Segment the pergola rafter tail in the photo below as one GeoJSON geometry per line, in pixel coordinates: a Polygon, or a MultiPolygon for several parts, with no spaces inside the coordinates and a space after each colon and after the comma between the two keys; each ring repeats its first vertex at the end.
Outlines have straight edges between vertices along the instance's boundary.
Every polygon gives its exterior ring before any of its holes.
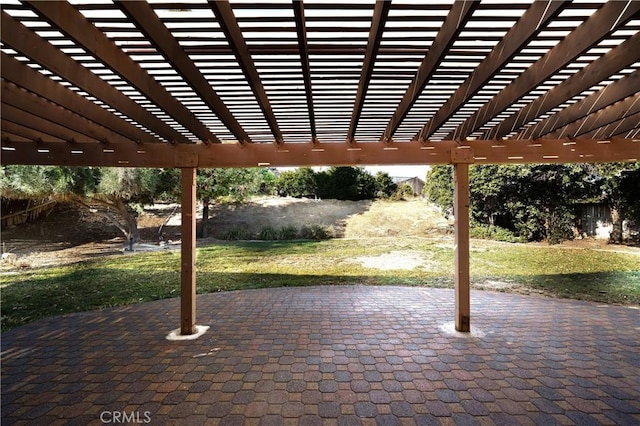
{"type": "Polygon", "coordinates": [[[347,134],[347,140],[350,144],[353,142],[362,111],[376,60],[376,58],[384,30],[391,3],[384,0],[377,0],[375,4],[370,32],[359,82],[349,127],[347,134]]]}
{"type": "MultiPolygon", "coordinates": [[[[55,104],[22,89],[12,83],[3,80],[1,85],[3,94],[2,101],[3,105],[10,105],[32,115],[78,133],[80,140],[84,140],[85,136],[104,143],[116,142],[121,143],[132,143],[132,140],[90,121],[84,117],[61,107],[55,104]]],[[[36,123],[32,123],[33,129],[38,130],[36,123]]]]}
{"type": "Polygon", "coordinates": [[[617,121],[631,117],[640,112],[640,92],[622,100],[585,117],[566,126],[549,135],[549,137],[569,137],[574,138],[589,134],[594,130],[602,128],[617,121]]]}
{"type": "Polygon", "coordinates": [[[306,97],[311,137],[313,142],[317,142],[317,136],[315,114],[314,110],[313,91],[311,79],[311,72],[309,56],[309,49],[307,35],[306,21],[304,11],[304,5],[303,0],[293,2],[295,22],[298,39],[298,45],[306,97]]]}
{"type": "Polygon", "coordinates": [[[382,136],[382,140],[390,140],[415,103],[431,77],[444,58],[453,42],[475,10],[478,2],[472,1],[456,0],[446,18],[427,54],[422,61],[415,76],[397,107],[382,136]]]}
{"type": "Polygon", "coordinates": [[[268,96],[264,88],[262,81],[254,63],[246,42],[237,21],[232,8],[228,0],[210,0],[209,5],[218,19],[218,23],[225,34],[228,42],[238,61],[263,113],[276,142],[280,143],[284,141],[277,119],[274,113],[268,96]]]}
{"type": "MultiPolygon", "coordinates": [[[[93,138],[85,134],[69,128],[69,127],[51,121],[9,104],[2,102],[2,118],[7,121],[15,123],[29,129],[45,134],[50,135],[57,139],[73,143],[79,141],[88,142],[94,144],[99,144],[101,140],[93,138]]],[[[2,160],[2,164],[12,164],[11,159],[3,157],[6,150],[3,150],[2,160]]],[[[29,160],[25,160],[24,164],[36,164],[29,160]]],[[[14,164],[22,164],[20,161],[14,164]]],[[[131,144],[125,144],[126,147],[131,144]]]]}
{"type": "Polygon", "coordinates": [[[622,69],[640,60],[640,33],[637,33],[627,40],[553,88],[544,96],[538,98],[529,104],[516,114],[513,114],[492,129],[488,133],[495,138],[501,138],[511,132],[519,129],[525,124],[593,86],[604,80],[622,69]]]}
{"type": "Polygon", "coordinates": [[[627,135],[633,138],[639,137],[640,133],[640,113],[634,113],[636,114],[629,115],[604,126],[596,128],[581,136],[586,138],[609,137],[606,135],[612,135],[615,137],[627,137],[627,135]]]}

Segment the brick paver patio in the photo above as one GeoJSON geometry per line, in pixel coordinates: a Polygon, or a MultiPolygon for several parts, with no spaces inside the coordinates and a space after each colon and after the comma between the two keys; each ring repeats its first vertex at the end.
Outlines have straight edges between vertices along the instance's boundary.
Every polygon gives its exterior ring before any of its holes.
{"type": "Polygon", "coordinates": [[[401,424],[581,424],[640,424],[640,309],[490,292],[472,292],[472,333],[466,336],[453,332],[453,290],[395,287],[338,286],[255,290],[198,295],[198,323],[212,328],[197,341],[170,342],[164,337],[179,324],[177,299],[70,315],[40,321],[2,333],[2,424],[99,424],[124,420],[142,424],[310,425],[401,424]]]}

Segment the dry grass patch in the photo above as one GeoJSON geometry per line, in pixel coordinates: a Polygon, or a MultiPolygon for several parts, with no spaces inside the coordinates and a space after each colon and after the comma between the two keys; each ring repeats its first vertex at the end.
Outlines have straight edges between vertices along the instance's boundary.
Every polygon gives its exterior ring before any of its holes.
{"type": "Polygon", "coordinates": [[[449,234],[452,223],[446,219],[436,207],[420,199],[407,201],[395,202],[379,200],[371,204],[368,210],[356,215],[350,216],[346,222],[345,238],[363,238],[397,236],[426,236],[431,237],[449,234]]]}

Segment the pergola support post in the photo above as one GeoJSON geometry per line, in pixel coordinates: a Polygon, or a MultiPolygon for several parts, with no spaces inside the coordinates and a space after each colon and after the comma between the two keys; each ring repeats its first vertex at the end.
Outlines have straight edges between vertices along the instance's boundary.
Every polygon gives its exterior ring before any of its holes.
{"type": "Polygon", "coordinates": [[[180,335],[191,335],[196,333],[196,270],[195,266],[196,254],[196,167],[187,167],[181,169],[181,283],[181,322],[180,335]]]}
{"type": "Polygon", "coordinates": [[[469,205],[470,201],[469,190],[469,162],[474,157],[467,155],[460,156],[452,153],[452,158],[454,162],[454,195],[455,261],[455,329],[460,332],[470,332],[470,272],[469,249],[470,245],[469,234],[469,205]]]}

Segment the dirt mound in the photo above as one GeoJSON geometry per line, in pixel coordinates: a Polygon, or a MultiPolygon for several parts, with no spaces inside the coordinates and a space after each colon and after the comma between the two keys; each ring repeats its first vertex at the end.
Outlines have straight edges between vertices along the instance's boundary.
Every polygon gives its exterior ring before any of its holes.
{"type": "Polygon", "coordinates": [[[210,212],[209,227],[210,235],[216,238],[223,238],[228,231],[237,228],[242,228],[255,235],[262,229],[267,226],[278,228],[285,226],[292,226],[299,229],[305,226],[316,225],[332,228],[334,236],[339,237],[344,236],[347,223],[352,216],[362,214],[371,208],[372,202],[368,200],[362,201],[351,201],[286,198],[268,197],[270,198],[259,198],[246,203],[236,204],[216,204],[210,212]]]}
{"type": "MultiPolygon", "coordinates": [[[[238,204],[213,204],[210,209],[209,236],[213,238],[222,238],[231,230],[241,228],[256,236],[266,225],[276,228],[290,226],[300,229],[304,226],[316,225],[332,229],[334,237],[363,238],[389,236],[433,236],[447,233],[450,225],[437,209],[421,200],[395,202],[377,201],[347,201],[265,197],[238,204]]],[[[30,223],[2,229],[3,249],[17,255],[17,261],[1,263],[0,269],[33,268],[73,263],[97,257],[122,253],[127,244],[121,232],[103,219],[73,205],[59,205],[47,216],[30,223]]],[[[175,204],[155,204],[146,208],[137,221],[143,245],[147,248],[153,245],[163,249],[180,240],[180,207],[175,204]]],[[[200,222],[202,212],[200,204],[197,213],[200,222]]]]}

